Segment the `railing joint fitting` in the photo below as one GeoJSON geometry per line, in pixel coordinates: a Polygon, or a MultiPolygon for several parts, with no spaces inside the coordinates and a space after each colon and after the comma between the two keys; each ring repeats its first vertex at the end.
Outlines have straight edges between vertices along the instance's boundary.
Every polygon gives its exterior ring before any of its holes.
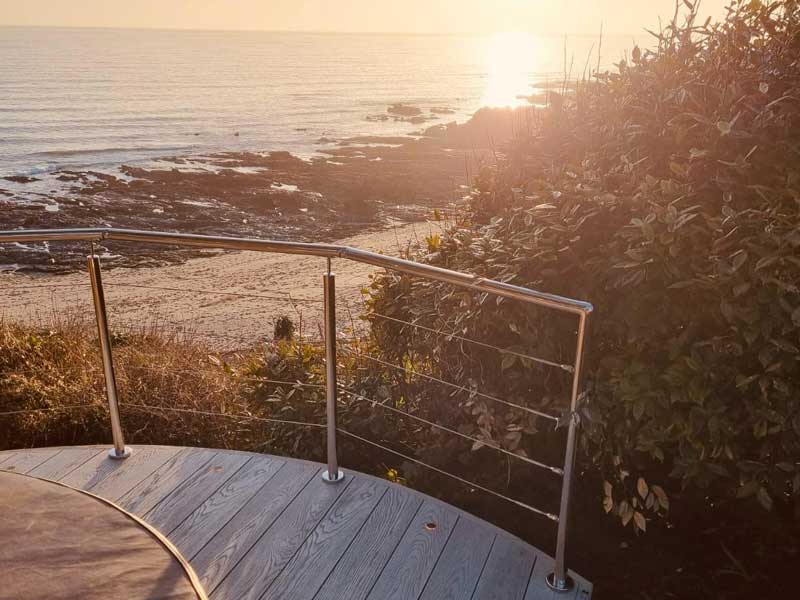
{"type": "Polygon", "coordinates": [[[559,416],[557,420],[555,429],[558,429],[564,426],[567,426],[573,423],[577,426],[581,426],[581,417],[578,411],[564,411],[560,417],[559,416]]]}

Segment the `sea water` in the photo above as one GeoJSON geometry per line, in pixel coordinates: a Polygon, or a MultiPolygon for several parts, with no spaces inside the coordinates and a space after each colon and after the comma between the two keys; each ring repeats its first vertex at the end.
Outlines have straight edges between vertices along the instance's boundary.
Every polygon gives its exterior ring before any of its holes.
{"type": "MultiPolygon", "coordinates": [[[[494,36],[448,36],[34,28],[0,27],[0,177],[15,175],[37,176],[63,168],[108,170],[123,163],[134,164],[164,156],[207,154],[213,152],[286,150],[306,157],[330,140],[359,135],[405,135],[437,123],[463,121],[483,105],[518,105],[534,83],[562,81],[566,69],[574,78],[596,67],[597,39],[586,37],[534,37],[523,34],[501,34],[494,36]],[[423,124],[378,119],[391,104],[400,102],[416,106],[433,119],[423,124]],[[432,116],[431,109],[446,109],[432,116]]],[[[634,41],[627,37],[603,39],[602,63],[605,67],[620,59],[634,41]]],[[[12,184],[0,180],[0,188],[12,184]]]]}

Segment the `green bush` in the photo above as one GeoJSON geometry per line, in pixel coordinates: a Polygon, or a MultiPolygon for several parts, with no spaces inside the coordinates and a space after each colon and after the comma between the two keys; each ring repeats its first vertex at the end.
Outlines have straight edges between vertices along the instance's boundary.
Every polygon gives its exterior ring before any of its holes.
{"type": "MultiPolygon", "coordinates": [[[[604,508],[635,528],[644,529],[647,518],[670,508],[667,494],[695,495],[713,503],[731,498],[756,499],[766,510],[800,501],[800,111],[800,10],[796,1],[735,2],[722,24],[696,24],[694,7],[660,32],[653,51],[637,49],[611,73],[594,75],[542,115],[537,130],[515,140],[499,163],[479,175],[466,213],[417,253],[421,261],[594,302],[588,369],[589,394],[583,405],[583,462],[602,475],[604,508]]],[[[385,275],[374,282],[371,304],[373,312],[533,355],[569,362],[574,348],[574,319],[554,319],[551,314],[409,278],[385,275]]],[[[388,360],[410,363],[465,386],[548,409],[564,405],[569,377],[524,360],[372,315],[373,333],[388,360]]],[[[450,419],[465,431],[522,454],[551,453],[549,439],[533,435],[544,428],[523,413],[485,402],[473,394],[450,419]]]]}

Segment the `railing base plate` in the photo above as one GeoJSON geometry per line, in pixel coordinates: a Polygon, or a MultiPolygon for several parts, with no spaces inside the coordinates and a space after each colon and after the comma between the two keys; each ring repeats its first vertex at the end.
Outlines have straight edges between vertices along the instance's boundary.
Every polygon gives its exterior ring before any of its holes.
{"type": "Polygon", "coordinates": [[[344,473],[340,470],[338,470],[337,474],[335,479],[330,477],[328,469],[324,469],[321,475],[322,479],[327,483],[336,483],[342,481],[344,478],[344,473]]]}
{"type": "Polygon", "coordinates": [[[123,459],[127,458],[131,455],[132,451],[130,447],[125,446],[123,452],[120,454],[117,453],[115,448],[111,448],[108,452],[108,456],[113,459],[123,459]]]}
{"type": "Polygon", "coordinates": [[[571,591],[574,587],[575,584],[573,579],[567,575],[564,582],[562,586],[557,586],[555,580],[555,573],[551,573],[546,576],[546,583],[549,588],[554,591],[559,593],[571,591]]]}

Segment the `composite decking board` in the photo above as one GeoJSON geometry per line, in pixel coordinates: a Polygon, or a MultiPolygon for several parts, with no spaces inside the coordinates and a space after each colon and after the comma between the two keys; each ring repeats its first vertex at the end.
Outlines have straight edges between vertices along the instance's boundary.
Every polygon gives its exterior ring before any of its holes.
{"type": "Polygon", "coordinates": [[[530,547],[520,541],[502,534],[498,534],[471,600],[523,600],[537,555],[530,547]]]}
{"type": "Polygon", "coordinates": [[[170,539],[186,557],[194,557],[245,505],[262,487],[286,465],[286,461],[275,457],[255,456],[174,530],[170,534],[170,539]]]}
{"type": "Polygon", "coordinates": [[[462,600],[470,598],[475,590],[496,537],[494,530],[485,524],[468,517],[460,517],[423,590],[420,600],[462,600]]]}
{"type": "Polygon", "coordinates": [[[2,465],[7,461],[13,456],[14,456],[15,452],[9,451],[3,451],[0,455],[0,469],[2,469],[2,465]]]}
{"type": "Polygon", "coordinates": [[[246,503],[204,547],[195,555],[186,555],[199,575],[206,590],[212,591],[250,550],[261,536],[274,522],[292,501],[311,481],[319,471],[317,467],[288,460],[286,465],[282,468],[262,487],[246,503]]]}
{"type": "Polygon", "coordinates": [[[19,473],[25,473],[37,467],[60,452],[61,448],[53,448],[49,449],[41,449],[22,451],[17,452],[0,467],[0,470],[12,471],[19,473]]]}
{"type": "Polygon", "coordinates": [[[44,479],[57,480],[99,454],[106,450],[99,450],[95,447],[77,447],[75,448],[64,448],[62,451],[43,463],[28,472],[29,475],[44,479]]]}
{"type": "Polygon", "coordinates": [[[180,450],[181,448],[156,446],[137,446],[132,448],[132,454],[126,459],[114,459],[109,457],[107,453],[100,453],[63,477],[59,481],[69,486],[89,491],[110,500],[114,501],[145,478],[180,450]]]}
{"type": "Polygon", "coordinates": [[[326,482],[319,476],[313,477],[309,482],[258,540],[249,552],[259,560],[242,560],[234,567],[215,589],[210,590],[212,599],[258,600],[267,588],[283,569],[340,496],[353,482],[352,475],[345,475],[345,480],[334,485],[326,482]]]}
{"type": "Polygon", "coordinates": [[[0,451],[0,471],[6,466],[38,477],[62,481],[118,502],[136,499],[138,509],[154,504],[143,518],[159,529],[147,516],[163,510],[181,523],[171,531],[162,530],[190,561],[214,600],[286,600],[290,598],[322,600],[446,600],[589,600],[592,584],[570,572],[577,585],[568,593],[553,592],[545,585],[545,576],[553,571],[553,560],[535,548],[493,526],[444,503],[371,476],[348,472],[346,482],[330,485],[320,479],[321,464],[235,451],[143,446],[134,448],[134,455],[121,461],[107,458],[108,447],[84,447],[0,451]],[[224,456],[233,457],[227,467],[218,463],[224,456]],[[175,511],[160,508],[169,502],[175,511]],[[201,463],[206,452],[213,458],[201,463]]]}
{"type": "Polygon", "coordinates": [[[399,486],[390,486],[373,511],[360,531],[342,556],[318,593],[314,596],[314,600],[364,600],[376,581],[423,502],[422,497],[399,486]]]}
{"type": "Polygon", "coordinates": [[[167,535],[176,528],[211,496],[247,462],[252,458],[248,455],[223,452],[217,452],[204,466],[182,482],[167,496],[153,508],[145,514],[146,521],[167,535]]]}
{"type": "Polygon", "coordinates": [[[372,600],[416,600],[420,595],[459,518],[459,512],[437,501],[426,500],[409,526],[368,596],[372,600]]]}
{"type": "Polygon", "coordinates": [[[183,482],[210,461],[217,455],[217,451],[201,449],[185,448],[173,456],[156,470],[118,499],[118,504],[130,512],[139,515],[144,515],[166,497],[183,482]]]}
{"type": "Polygon", "coordinates": [[[292,558],[274,579],[262,597],[272,600],[291,600],[300,598],[311,599],[317,593],[341,556],[350,545],[387,490],[387,486],[375,480],[356,477],[300,547],[292,558]]]}
{"type": "Polygon", "coordinates": [[[150,447],[143,447],[126,459],[106,459],[114,462],[123,461],[127,463],[122,469],[114,470],[101,480],[84,489],[108,499],[116,501],[148,477],[182,450],[176,447],[162,447],[149,454],[150,447]]]}

